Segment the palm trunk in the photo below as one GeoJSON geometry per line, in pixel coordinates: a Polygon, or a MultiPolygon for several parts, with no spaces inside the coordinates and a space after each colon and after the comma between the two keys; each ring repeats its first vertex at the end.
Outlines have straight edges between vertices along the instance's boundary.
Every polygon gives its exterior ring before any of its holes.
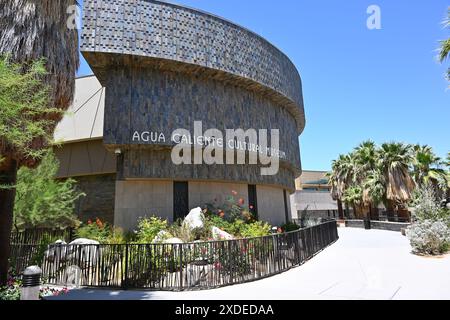
{"type": "Polygon", "coordinates": [[[2,163],[0,167],[0,184],[3,188],[0,188],[0,287],[6,285],[7,281],[7,274],[9,265],[10,247],[10,241],[13,219],[14,200],[16,191],[15,186],[16,183],[18,166],[15,160],[6,158],[2,163]]]}
{"type": "Polygon", "coordinates": [[[342,201],[338,199],[337,201],[338,209],[339,219],[345,219],[344,214],[343,208],[342,201]]]}

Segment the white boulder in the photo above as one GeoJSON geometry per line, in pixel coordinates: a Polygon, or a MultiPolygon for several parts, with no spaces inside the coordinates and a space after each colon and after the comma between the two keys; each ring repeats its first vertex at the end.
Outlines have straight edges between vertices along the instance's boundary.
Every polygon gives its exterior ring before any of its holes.
{"type": "Polygon", "coordinates": [[[68,244],[64,241],[62,240],[58,240],[51,244],[49,245],[47,250],[44,253],[45,259],[50,262],[56,261],[64,257],[66,252],[65,244],[66,245],[68,244]]]}
{"type": "Polygon", "coordinates": [[[165,230],[161,230],[156,236],[153,240],[152,243],[156,244],[157,243],[161,243],[168,239],[172,238],[172,235],[166,231],[165,230]]]}
{"type": "Polygon", "coordinates": [[[233,236],[226,232],[216,227],[213,227],[212,230],[212,235],[213,239],[217,241],[228,240],[233,240],[234,238],[233,236]]]}
{"type": "Polygon", "coordinates": [[[69,243],[69,245],[99,245],[101,244],[97,241],[83,238],[79,238],[69,243]]]}
{"type": "Polygon", "coordinates": [[[184,243],[181,239],[177,238],[169,238],[171,239],[164,240],[163,243],[166,244],[182,244],[184,243]]]}
{"type": "Polygon", "coordinates": [[[81,267],[96,265],[98,259],[101,254],[100,244],[98,241],[82,238],[73,241],[68,244],[65,260],[70,261],[78,261],[81,267]]]}
{"type": "Polygon", "coordinates": [[[183,227],[187,227],[189,230],[193,230],[199,228],[203,228],[204,224],[205,217],[201,208],[197,206],[197,208],[192,209],[188,215],[186,217],[183,222],[183,227]]]}

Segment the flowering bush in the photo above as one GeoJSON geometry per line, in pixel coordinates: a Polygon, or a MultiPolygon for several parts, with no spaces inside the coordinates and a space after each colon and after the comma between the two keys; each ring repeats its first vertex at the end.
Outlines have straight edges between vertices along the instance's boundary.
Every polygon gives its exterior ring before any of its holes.
{"type": "Polygon", "coordinates": [[[414,253],[418,254],[433,255],[443,254],[448,251],[450,243],[450,231],[447,225],[444,221],[440,220],[435,221],[431,220],[421,220],[408,227],[407,232],[407,236],[410,241],[414,253]]]}
{"type": "Polygon", "coordinates": [[[7,286],[3,287],[0,288],[0,300],[20,300],[20,288],[21,282],[18,278],[10,276],[9,275],[7,283],[7,286]]]}
{"type": "Polygon", "coordinates": [[[226,198],[225,203],[219,206],[216,204],[217,200],[215,200],[213,204],[207,204],[204,212],[208,215],[214,215],[224,219],[229,222],[233,222],[237,220],[242,220],[249,223],[254,222],[256,219],[250,211],[253,208],[251,204],[249,207],[245,206],[245,199],[238,197],[238,193],[236,191],[232,191],[232,195],[226,198]]]}
{"type": "Polygon", "coordinates": [[[111,235],[112,229],[107,223],[103,222],[98,218],[93,222],[92,220],[88,220],[86,224],[84,224],[76,230],[76,236],[79,238],[84,238],[98,241],[102,243],[106,242],[111,235]]]}
{"type": "Polygon", "coordinates": [[[61,295],[66,294],[69,292],[69,289],[65,287],[60,289],[59,288],[55,288],[45,287],[40,289],[40,299],[51,296],[57,296],[61,295]]]}

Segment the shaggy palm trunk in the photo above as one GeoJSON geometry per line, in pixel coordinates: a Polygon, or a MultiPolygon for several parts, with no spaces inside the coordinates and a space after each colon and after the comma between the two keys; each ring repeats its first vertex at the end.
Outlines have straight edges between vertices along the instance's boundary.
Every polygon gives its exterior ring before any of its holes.
{"type": "Polygon", "coordinates": [[[401,223],[402,222],[406,222],[410,221],[410,217],[409,212],[407,208],[406,208],[403,207],[398,209],[398,217],[401,223]]]}
{"type": "Polygon", "coordinates": [[[344,218],[344,213],[343,208],[342,201],[338,199],[337,202],[338,207],[339,219],[344,219],[345,217],[344,218]]]}
{"type": "Polygon", "coordinates": [[[10,238],[13,220],[13,214],[15,194],[16,191],[15,186],[16,183],[18,166],[16,161],[12,159],[5,159],[0,167],[0,185],[2,186],[0,189],[0,287],[6,285],[7,281],[7,276],[9,264],[10,248],[10,238]]]}
{"type": "Polygon", "coordinates": [[[393,217],[395,213],[395,206],[393,201],[388,199],[386,202],[386,207],[387,215],[388,219],[393,217]]]}

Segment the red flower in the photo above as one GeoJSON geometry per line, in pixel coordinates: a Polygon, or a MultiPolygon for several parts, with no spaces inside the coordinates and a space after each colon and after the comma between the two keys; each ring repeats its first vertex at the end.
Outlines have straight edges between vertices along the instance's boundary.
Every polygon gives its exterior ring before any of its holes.
{"type": "Polygon", "coordinates": [[[88,225],[91,225],[92,223],[93,222],[89,219],[87,222],[88,225]]]}
{"type": "Polygon", "coordinates": [[[284,232],[283,231],[282,228],[278,228],[277,232],[280,233],[284,232]]]}
{"type": "Polygon", "coordinates": [[[222,210],[219,214],[219,215],[222,219],[225,215],[225,214],[222,210]]]}
{"type": "Polygon", "coordinates": [[[220,262],[216,262],[214,265],[214,268],[217,269],[221,269],[222,267],[221,263],[220,262]]]}
{"type": "Polygon", "coordinates": [[[96,219],[96,224],[99,228],[103,228],[103,224],[99,218],[96,219]]]}
{"type": "Polygon", "coordinates": [[[241,198],[240,200],[239,198],[239,205],[242,205],[240,206],[244,205],[245,201],[245,200],[241,198]]]}

